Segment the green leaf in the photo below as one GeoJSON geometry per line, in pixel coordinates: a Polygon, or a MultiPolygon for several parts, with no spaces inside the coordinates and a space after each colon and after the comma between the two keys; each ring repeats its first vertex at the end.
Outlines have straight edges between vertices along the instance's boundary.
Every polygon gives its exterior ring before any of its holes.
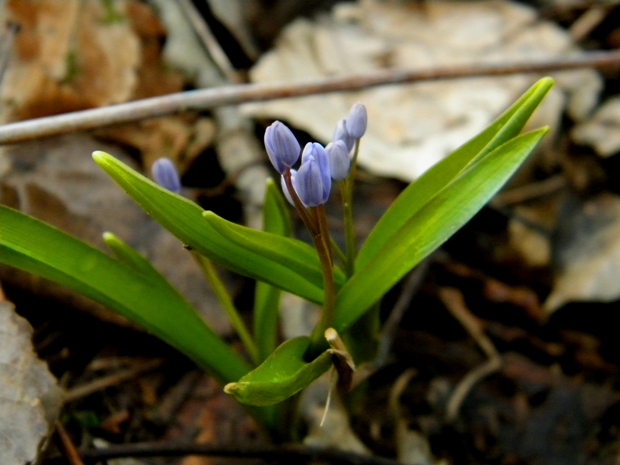
{"type": "Polygon", "coordinates": [[[333,326],[341,334],[366,311],[371,305],[377,301],[399,280],[419,262],[443,243],[457,230],[467,222],[501,187],[510,177],[547,132],[547,127],[517,137],[504,144],[470,166],[409,218],[380,250],[367,262],[363,264],[337,294],[335,315],[333,326]]]}
{"type": "Polygon", "coordinates": [[[151,263],[147,260],[135,250],[122,241],[111,232],[104,232],[103,237],[106,244],[119,262],[132,269],[154,284],[163,284],[169,286],[168,281],[153,267],[151,263]]]}
{"type": "MultiPolygon", "coordinates": [[[[242,275],[266,282],[316,303],[323,302],[322,282],[317,280],[320,270],[317,259],[315,269],[313,265],[305,264],[300,269],[295,268],[299,256],[309,257],[307,244],[270,234],[269,239],[286,242],[286,247],[295,253],[288,262],[280,257],[276,260],[268,256],[270,248],[263,248],[260,253],[241,246],[222,234],[201,217],[205,211],[194,203],[159,186],[108,154],[101,152],[94,152],[93,158],[144,210],[181,241],[220,265],[242,275]],[[284,263],[292,263],[292,268],[284,263]]],[[[221,226],[225,220],[212,222],[221,226]]],[[[268,234],[258,231],[254,231],[261,234],[268,234]]],[[[215,217],[212,213],[210,219],[215,217]]]]}
{"type": "MultiPolygon", "coordinates": [[[[268,232],[256,230],[230,222],[209,211],[205,211],[202,215],[212,228],[233,244],[246,251],[255,253],[265,259],[281,265],[290,270],[295,270],[318,287],[322,287],[323,278],[317,251],[310,245],[301,241],[268,232]]],[[[346,281],[341,269],[335,268],[334,275],[336,286],[339,287],[346,281]]]]}
{"type": "Polygon", "coordinates": [[[237,382],[227,384],[224,389],[227,393],[232,395],[241,403],[257,406],[264,406],[276,404],[285,400],[300,391],[325,372],[332,366],[332,358],[330,350],[325,351],[309,363],[304,360],[304,355],[310,343],[310,338],[303,336],[285,341],[267,359],[264,363],[243,377],[237,382]]]}
{"type": "Polygon", "coordinates": [[[356,263],[356,269],[360,269],[372,260],[384,245],[392,241],[392,236],[421,208],[425,205],[468,166],[519,134],[529,118],[553,85],[553,79],[544,77],[531,87],[524,95],[485,130],[428,170],[418,179],[407,187],[398,197],[374,227],[359,253],[356,263]]]}
{"type": "MultiPolygon", "coordinates": [[[[281,292],[278,288],[263,282],[257,281],[255,289],[253,313],[254,335],[258,348],[258,355],[261,363],[275,350],[277,340],[279,311],[281,292]]],[[[283,197],[278,188],[270,178],[267,182],[263,213],[263,227],[265,231],[287,237],[291,235],[292,231],[291,219],[283,197]]]]}
{"type": "Polygon", "coordinates": [[[42,277],[57,283],[95,300],[133,321],[185,354],[224,383],[237,379],[252,368],[213,332],[190,304],[145,260],[136,252],[111,235],[107,235],[106,241],[120,258],[120,262],[92,247],[46,224],[12,209],[0,205],[0,262],[42,277]]]}

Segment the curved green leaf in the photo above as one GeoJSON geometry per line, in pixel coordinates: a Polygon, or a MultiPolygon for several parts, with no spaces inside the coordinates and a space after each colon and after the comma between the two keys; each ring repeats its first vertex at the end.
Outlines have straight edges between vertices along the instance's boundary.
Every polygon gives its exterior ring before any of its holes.
{"type": "Polygon", "coordinates": [[[0,206],[0,262],[55,282],[103,304],[141,326],[185,354],[224,383],[237,379],[252,368],[213,332],[195,310],[150,264],[118,239],[107,236],[107,243],[122,258],[121,262],[55,228],[40,221],[4,206],[0,206]]]}
{"type": "Polygon", "coordinates": [[[524,95],[485,130],[429,169],[418,179],[407,187],[398,197],[378,222],[366,240],[358,255],[356,263],[356,269],[360,269],[370,262],[384,245],[392,241],[392,236],[421,208],[425,205],[467,167],[519,134],[536,108],[553,85],[553,80],[549,78],[543,78],[533,85],[524,95]]]}
{"type": "Polygon", "coordinates": [[[204,210],[194,203],[159,186],[110,155],[103,152],[94,152],[93,157],[97,164],[113,178],[144,210],[181,241],[220,265],[242,275],[266,282],[316,303],[321,303],[323,298],[322,283],[316,283],[316,272],[306,274],[311,267],[307,266],[301,269],[290,268],[268,257],[242,247],[221,234],[202,218],[204,210]]]}
{"type": "MultiPolygon", "coordinates": [[[[323,279],[318,256],[316,250],[310,245],[301,241],[268,232],[256,230],[230,222],[209,211],[204,211],[203,216],[210,226],[228,240],[242,249],[253,252],[260,256],[282,265],[289,269],[294,269],[318,287],[322,287],[323,279]]],[[[338,288],[345,282],[344,274],[337,267],[334,271],[334,278],[338,288]]]]}
{"type": "Polygon", "coordinates": [[[286,341],[278,347],[274,353],[269,356],[265,362],[236,382],[227,384],[224,389],[227,393],[233,395],[235,399],[244,404],[259,406],[274,405],[287,399],[306,387],[313,381],[327,371],[332,365],[332,356],[330,350],[325,351],[309,363],[304,360],[304,355],[310,343],[310,338],[303,336],[286,341]]]}
{"type": "Polygon", "coordinates": [[[110,232],[104,232],[103,238],[107,246],[119,262],[125,265],[155,284],[161,284],[163,280],[167,286],[169,284],[163,277],[152,265],[152,264],[136,251],[110,232]]]}
{"type": "Polygon", "coordinates": [[[337,295],[335,316],[333,326],[341,334],[366,311],[373,303],[377,301],[399,280],[419,262],[444,242],[463,225],[499,190],[536,146],[548,129],[544,128],[517,137],[511,140],[470,166],[409,218],[381,249],[371,259],[358,269],[354,275],[343,287],[337,295]]]}

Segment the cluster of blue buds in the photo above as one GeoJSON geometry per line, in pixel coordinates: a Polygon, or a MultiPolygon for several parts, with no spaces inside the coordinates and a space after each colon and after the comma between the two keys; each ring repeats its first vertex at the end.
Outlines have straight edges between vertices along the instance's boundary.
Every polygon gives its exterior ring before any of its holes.
{"type": "Polygon", "coordinates": [[[350,167],[350,154],[358,140],[364,135],[367,125],[367,115],[366,108],[360,103],[356,103],[351,109],[347,118],[339,121],[336,127],[332,141],[325,147],[316,142],[308,143],[301,154],[301,164],[298,170],[292,169],[299,159],[301,149],[299,143],[290,129],[278,120],[267,128],[264,138],[265,146],[270,160],[274,167],[282,176],[282,189],[289,202],[294,203],[286,186],[284,175],[289,170],[294,190],[305,207],[313,207],[323,204],[328,200],[331,188],[332,179],[338,181],[346,180],[350,167]]]}
{"type": "Polygon", "coordinates": [[[169,158],[162,157],[156,160],[151,167],[151,173],[154,180],[157,184],[174,193],[179,194],[181,190],[181,184],[179,176],[175,166],[169,158]]]}

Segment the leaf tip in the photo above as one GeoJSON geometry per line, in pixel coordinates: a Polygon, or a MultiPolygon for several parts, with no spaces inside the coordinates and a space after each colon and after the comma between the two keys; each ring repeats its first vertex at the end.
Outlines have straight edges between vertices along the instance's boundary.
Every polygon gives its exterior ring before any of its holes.
{"type": "Polygon", "coordinates": [[[102,235],[103,240],[107,243],[112,242],[117,240],[116,236],[112,233],[110,232],[104,232],[102,235]]]}
{"type": "Polygon", "coordinates": [[[107,157],[111,156],[105,152],[101,151],[93,151],[92,156],[93,160],[99,164],[105,162],[107,157]]]}
{"type": "Polygon", "coordinates": [[[553,78],[548,76],[546,77],[544,77],[539,80],[539,83],[543,84],[547,86],[553,86],[555,82],[553,78]]]}
{"type": "Polygon", "coordinates": [[[232,395],[233,395],[242,388],[242,383],[236,382],[232,382],[227,384],[226,384],[223,389],[225,393],[232,395]]]}
{"type": "Polygon", "coordinates": [[[540,79],[536,82],[532,88],[533,89],[537,89],[537,91],[542,91],[543,95],[545,94],[553,87],[555,83],[554,79],[548,76],[540,79]]]}

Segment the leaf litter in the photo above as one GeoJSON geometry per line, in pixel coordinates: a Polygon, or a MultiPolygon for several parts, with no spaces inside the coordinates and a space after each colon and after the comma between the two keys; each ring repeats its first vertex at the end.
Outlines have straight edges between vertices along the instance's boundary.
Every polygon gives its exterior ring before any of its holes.
{"type": "MultiPolygon", "coordinates": [[[[615,285],[606,280],[613,275],[616,211],[614,195],[589,198],[588,188],[613,179],[613,171],[601,176],[566,158],[550,143],[516,184],[531,182],[562,169],[562,175],[585,178],[586,189],[568,185],[585,198],[557,213],[567,196],[561,195],[530,216],[527,201],[513,211],[565,237],[561,242],[539,234],[531,247],[533,262],[515,260],[515,244],[522,242],[523,232],[514,234],[510,246],[478,223],[467,228],[434,259],[420,292],[415,296],[395,338],[393,357],[385,369],[369,380],[374,393],[349,406],[350,418],[335,416],[348,439],[387,456],[399,452],[405,461],[495,463],[603,463],[585,455],[584,450],[596,450],[602,458],[614,457],[617,422],[612,416],[617,400],[617,364],[608,348],[613,335],[600,338],[595,325],[583,324],[592,311],[576,314],[573,324],[565,324],[567,308],[561,304],[548,323],[538,303],[550,295],[550,256],[561,257],[554,293],[561,289],[562,269],[570,271],[577,281],[563,285],[563,300],[614,300],[615,285]],[[437,284],[461,288],[467,304],[502,355],[504,366],[499,374],[477,384],[465,400],[456,424],[444,425],[441,420],[451,390],[485,359],[437,300],[437,284]],[[398,420],[383,410],[400,375],[413,367],[417,372],[400,394],[398,420]]],[[[365,2],[360,5],[340,5],[331,16],[294,22],[279,40],[274,52],[265,55],[251,74],[260,82],[262,69],[279,55],[281,72],[268,78],[285,80],[394,66],[430,66],[457,60],[477,62],[515,55],[530,58],[578,50],[570,37],[553,22],[540,19],[535,10],[513,2],[398,4],[365,2]]],[[[409,180],[466,138],[466,133],[492,118],[531,80],[516,76],[512,78],[469,80],[379,89],[347,95],[327,95],[295,100],[295,109],[258,110],[248,105],[244,110],[264,118],[281,117],[326,142],[331,137],[332,115],[345,113],[352,102],[368,99],[371,117],[377,124],[362,151],[368,151],[365,167],[369,172],[409,180]],[[464,112],[471,104],[477,107],[471,115],[464,112]],[[390,152],[402,158],[384,158],[390,152]],[[437,142],[436,134],[449,135],[437,142]]],[[[181,419],[181,431],[167,436],[177,439],[198,428],[206,442],[230,442],[257,434],[250,424],[231,434],[229,407],[215,385],[206,390],[193,389],[194,399],[177,401],[185,418],[171,408],[167,420],[181,419]]],[[[140,436],[140,421],[149,429],[148,415],[127,419],[126,405],[139,398],[156,409],[172,398],[178,378],[173,375],[169,386],[154,374],[104,395],[105,402],[119,404],[100,424],[113,426],[112,442],[140,436]]],[[[591,70],[558,74],[559,88],[549,107],[538,113],[544,121],[558,127],[564,111],[574,121],[587,126],[602,84],[601,77],[591,70]]],[[[172,139],[175,154],[183,158],[198,130],[195,117],[184,128],[174,129],[179,119],[124,130],[117,139],[145,154],[169,149],[172,139]]],[[[180,74],[160,75],[157,40],[166,36],[162,29],[153,25],[148,34],[133,32],[124,23],[125,33],[136,34],[143,58],[152,53],[151,72],[132,64],[121,89],[132,99],[149,86],[127,85],[132,72],[140,83],[160,81],[168,93],[178,86],[180,74]]],[[[358,194],[364,197],[364,216],[382,209],[389,199],[374,200],[384,184],[364,174],[358,194]]],[[[613,149],[596,146],[597,131],[581,139],[575,129],[572,140],[583,145],[592,143],[596,150],[613,159],[613,149]]],[[[145,7],[128,1],[128,9],[145,7]]],[[[55,45],[68,51],[66,40],[55,45]]],[[[605,318],[598,325],[613,327],[605,318]]],[[[253,154],[240,160],[261,159],[253,154]]],[[[36,205],[42,196],[30,196],[36,205]]],[[[609,117],[600,118],[604,127],[609,117]]],[[[83,425],[79,431],[92,431],[83,425]]]]}

